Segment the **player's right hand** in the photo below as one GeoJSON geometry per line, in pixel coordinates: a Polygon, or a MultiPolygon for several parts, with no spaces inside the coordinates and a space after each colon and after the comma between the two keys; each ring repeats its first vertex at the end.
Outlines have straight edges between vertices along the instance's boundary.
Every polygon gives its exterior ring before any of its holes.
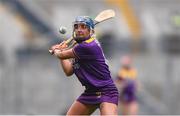
{"type": "Polygon", "coordinates": [[[64,41],[59,44],[53,45],[49,51],[52,55],[53,54],[55,50],[62,51],[64,51],[62,50],[68,47],[65,41],[64,41]]]}

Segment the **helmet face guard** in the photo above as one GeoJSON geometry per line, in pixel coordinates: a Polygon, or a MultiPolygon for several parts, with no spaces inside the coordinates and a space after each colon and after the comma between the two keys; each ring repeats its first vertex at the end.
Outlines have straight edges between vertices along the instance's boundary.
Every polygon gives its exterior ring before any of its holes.
{"type": "Polygon", "coordinates": [[[90,38],[91,37],[85,38],[77,38],[74,31],[75,29],[75,25],[77,24],[81,24],[82,23],[86,25],[89,29],[90,30],[94,30],[94,26],[95,26],[94,22],[90,17],[86,16],[80,16],[76,17],[75,21],[73,23],[73,37],[77,43],[81,43],[81,42],[86,40],[90,38]]]}

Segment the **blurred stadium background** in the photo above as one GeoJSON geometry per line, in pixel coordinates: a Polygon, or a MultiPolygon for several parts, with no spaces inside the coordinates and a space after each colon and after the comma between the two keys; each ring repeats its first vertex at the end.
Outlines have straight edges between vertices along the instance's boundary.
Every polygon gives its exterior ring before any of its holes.
{"type": "Polygon", "coordinates": [[[75,77],[68,78],[64,75],[57,59],[51,56],[48,52],[50,46],[63,40],[64,36],[68,37],[72,31],[72,23],[75,17],[79,15],[87,15],[94,17],[101,11],[107,9],[114,9],[116,12],[116,17],[100,24],[96,28],[97,36],[100,40],[102,46],[108,61],[113,78],[115,78],[119,67],[120,66],[119,61],[122,56],[126,54],[131,54],[134,61],[134,65],[138,71],[138,77],[141,84],[140,92],[138,92],[139,104],[139,114],[150,115],[159,114],[157,115],[170,114],[180,114],[180,100],[179,102],[180,92],[178,89],[180,82],[179,76],[180,74],[180,59],[179,55],[180,51],[180,0],[0,0],[0,114],[48,114],[65,114],[67,110],[73,102],[83,90],[83,88],[75,77]],[[58,29],[60,26],[64,26],[68,27],[68,33],[65,35],[58,34],[58,29]]]}

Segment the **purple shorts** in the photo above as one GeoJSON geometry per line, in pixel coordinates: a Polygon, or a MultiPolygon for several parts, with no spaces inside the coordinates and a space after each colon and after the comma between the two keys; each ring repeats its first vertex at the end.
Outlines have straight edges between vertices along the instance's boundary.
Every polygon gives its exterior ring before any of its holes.
{"type": "Polygon", "coordinates": [[[137,97],[136,96],[136,85],[134,81],[127,81],[124,87],[123,88],[121,93],[120,94],[120,100],[121,102],[125,102],[130,103],[128,102],[136,101],[137,97]]]}
{"type": "Polygon", "coordinates": [[[101,89],[98,91],[93,91],[85,90],[85,92],[81,94],[77,100],[78,101],[85,104],[99,104],[103,102],[113,103],[117,105],[118,105],[118,91],[116,87],[110,88],[106,87],[108,88],[104,87],[106,88],[101,89]]]}

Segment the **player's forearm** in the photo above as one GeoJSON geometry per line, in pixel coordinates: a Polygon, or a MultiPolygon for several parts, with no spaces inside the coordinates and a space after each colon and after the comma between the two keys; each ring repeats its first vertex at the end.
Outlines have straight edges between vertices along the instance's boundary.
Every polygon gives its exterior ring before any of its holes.
{"type": "Polygon", "coordinates": [[[74,58],[75,57],[73,52],[72,49],[67,49],[69,50],[56,50],[54,51],[55,57],[56,55],[59,59],[63,60],[71,58],[74,58]]]}
{"type": "Polygon", "coordinates": [[[67,76],[71,76],[73,73],[73,69],[72,64],[69,59],[65,59],[67,60],[60,60],[61,64],[62,67],[64,72],[66,75],[67,76]]]}

